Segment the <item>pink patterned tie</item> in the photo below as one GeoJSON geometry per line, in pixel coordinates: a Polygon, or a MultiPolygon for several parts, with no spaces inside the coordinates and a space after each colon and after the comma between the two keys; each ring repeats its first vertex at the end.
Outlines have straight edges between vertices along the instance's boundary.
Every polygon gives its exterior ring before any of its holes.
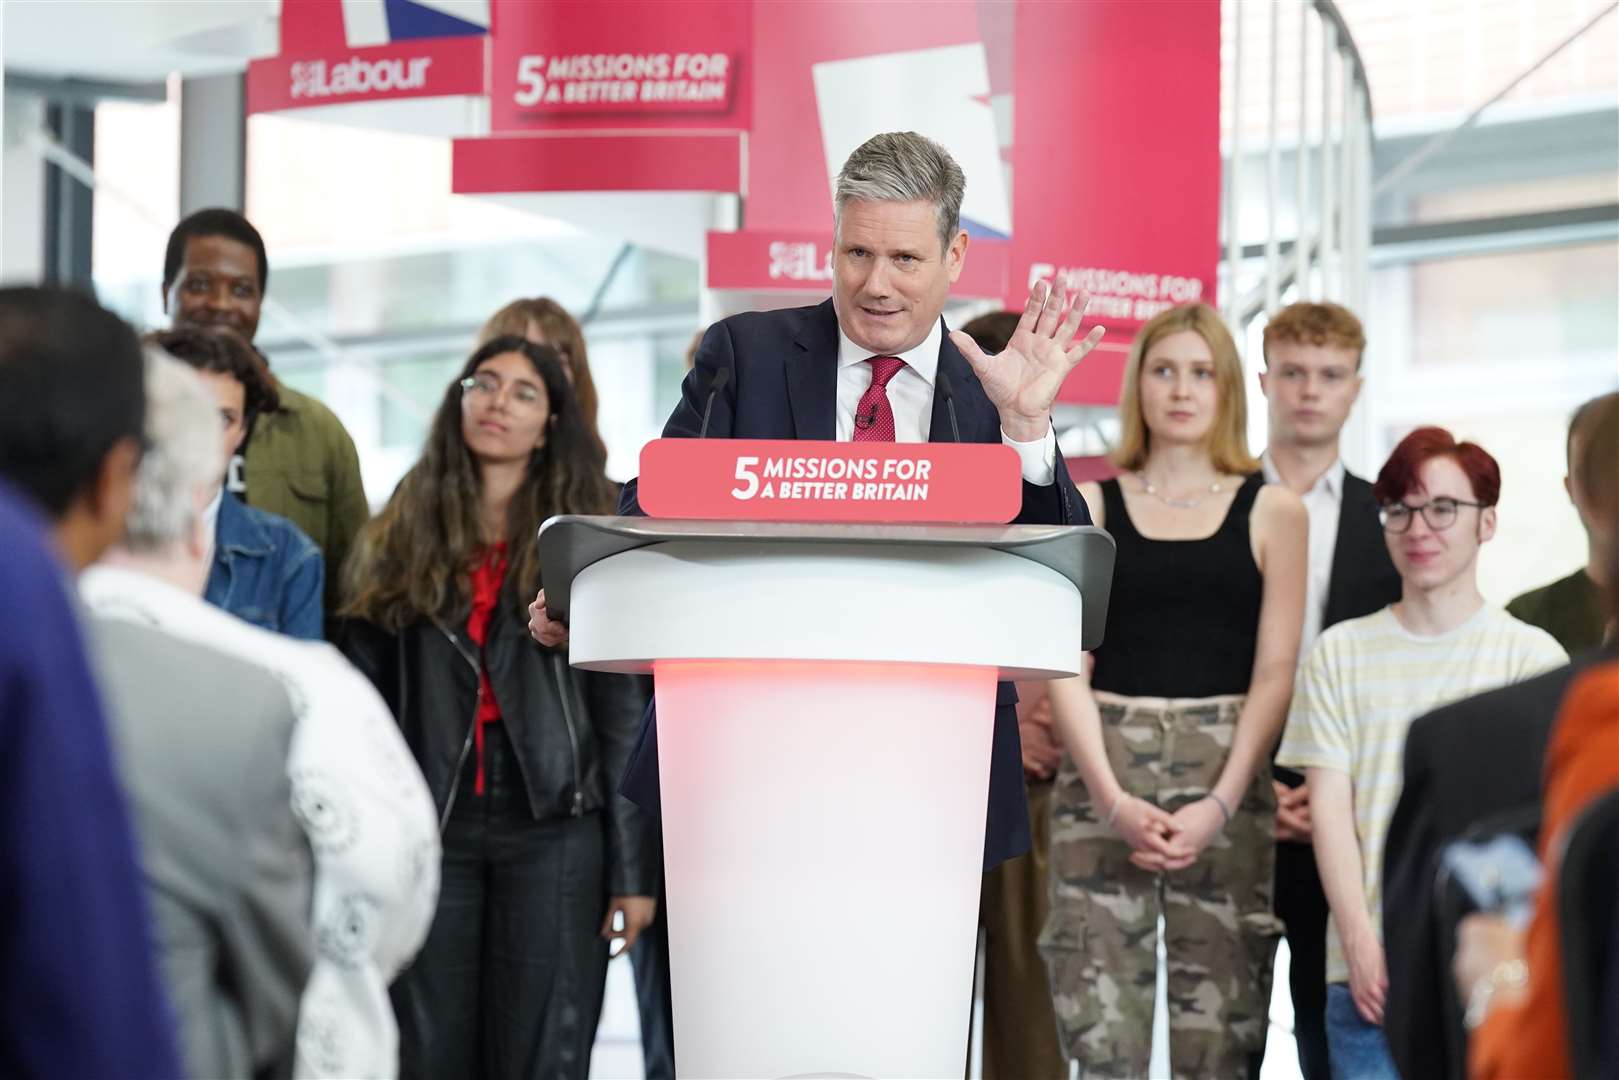
{"type": "Polygon", "coordinates": [[[890,356],[878,356],[867,359],[873,370],[872,384],[857,404],[852,442],[872,441],[891,442],[895,441],[895,419],[885,387],[905,364],[903,360],[890,356]]]}

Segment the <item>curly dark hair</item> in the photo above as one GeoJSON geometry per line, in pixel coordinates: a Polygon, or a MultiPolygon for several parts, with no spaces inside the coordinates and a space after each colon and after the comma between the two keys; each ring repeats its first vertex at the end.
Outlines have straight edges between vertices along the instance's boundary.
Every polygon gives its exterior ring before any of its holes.
{"type": "Polygon", "coordinates": [[[157,347],[196,370],[225,374],[237,380],[244,387],[244,409],[247,428],[251,430],[253,419],[262,414],[277,412],[280,407],[279,391],[264,359],[235,332],[224,329],[186,327],[179,329],[147,333],[142,341],[157,347]]]}
{"type": "Polygon", "coordinates": [[[167,295],[177,276],[184,260],[189,240],[196,237],[222,236],[242,244],[253,250],[259,275],[259,288],[261,293],[267,288],[268,272],[267,252],[261,233],[241,214],[231,209],[215,207],[196,211],[179,222],[171,232],[166,246],[162,284],[163,293],[167,295]]]}
{"type": "Polygon", "coordinates": [[[400,482],[383,511],[361,530],[344,571],[345,602],[339,614],[358,617],[392,634],[427,619],[463,620],[471,608],[471,573],[485,547],[478,517],[481,472],[463,437],[461,382],[490,357],[518,352],[528,360],[544,385],[553,418],[545,444],[530,456],[526,478],[508,507],[506,533],[508,566],[503,592],[520,617],[541,585],[536,536],[540,525],[552,515],[611,513],[617,491],[605,474],[605,454],[587,426],[554,349],[514,336],[501,336],[479,346],[450,383],[433,420],[422,456],[400,482]]]}

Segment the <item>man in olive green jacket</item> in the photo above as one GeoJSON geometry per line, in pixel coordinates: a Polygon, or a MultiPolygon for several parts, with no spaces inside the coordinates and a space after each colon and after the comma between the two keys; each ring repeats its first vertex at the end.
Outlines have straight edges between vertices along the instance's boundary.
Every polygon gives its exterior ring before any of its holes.
{"type": "MultiPolygon", "coordinates": [[[[356,449],[341,421],[324,404],[277,381],[280,410],[254,419],[244,450],[245,502],[286,517],[308,535],[323,552],[326,570],[325,614],[329,620],[338,606],[343,566],[355,536],[369,515],[356,449]]],[[[266,248],[259,233],[242,215],[225,208],[200,210],[181,221],[171,233],[166,251],[162,286],[164,307],[173,327],[200,327],[233,331],[251,344],[257,331],[268,271],[266,248]]]]}

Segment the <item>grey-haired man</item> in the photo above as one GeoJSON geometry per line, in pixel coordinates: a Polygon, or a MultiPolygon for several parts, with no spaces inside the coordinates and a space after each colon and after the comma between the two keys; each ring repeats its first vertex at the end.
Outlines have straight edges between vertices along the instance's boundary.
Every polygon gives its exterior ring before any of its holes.
{"type": "MultiPolygon", "coordinates": [[[[970,242],[959,215],[966,179],[942,145],[908,131],[876,135],[853,151],[837,177],[833,296],[817,306],[737,315],[714,324],[704,336],[664,437],[697,436],[710,390],[722,369],[730,376],[713,403],[707,435],[721,438],[920,441],[953,441],[954,435],[935,381],[942,372],[952,384],[961,441],[1009,444],[1022,461],[1022,508],[1016,522],[1085,525],[1091,520],[1056,449],[1050,409],[1063,380],[1102,337],[1101,327],[1080,333],[1087,298],[1058,284],[1036,283],[1008,348],[991,357],[959,330],[947,332],[941,315],[952,283],[960,277],[970,242]]],[[[1029,833],[1012,684],[1002,683],[997,698],[985,847],[985,868],[1029,850],[1029,833]]],[[[657,805],[657,727],[650,712],[620,790],[643,807],[657,805]]],[[[548,616],[542,592],[531,608],[531,633],[545,646],[566,640],[566,626],[548,616]]],[[[620,512],[640,513],[634,480],[625,487],[620,512]]]]}

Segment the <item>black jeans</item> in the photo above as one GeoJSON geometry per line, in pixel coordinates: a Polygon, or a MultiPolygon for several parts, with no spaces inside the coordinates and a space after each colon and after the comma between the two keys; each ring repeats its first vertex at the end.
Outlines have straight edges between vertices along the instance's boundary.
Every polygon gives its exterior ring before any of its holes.
{"type": "Polygon", "coordinates": [[[440,903],[427,941],[413,965],[395,984],[392,995],[400,1022],[402,1078],[517,1080],[586,1077],[606,980],[607,948],[599,935],[606,908],[604,823],[600,814],[536,821],[532,818],[509,736],[498,722],[486,731],[485,794],[474,795],[474,762],[470,763],[444,834],[440,903]]]}
{"type": "Polygon", "coordinates": [[[665,893],[660,875],[659,902],[655,919],[640,936],[630,953],[636,991],[646,1080],[675,1080],[672,1005],[668,932],[666,917],[665,893]]]}
{"type": "Polygon", "coordinates": [[[1275,903],[1276,914],[1284,921],[1290,952],[1290,990],[1294,1014],[1294,1031],[1302,1075],[1307,1080],[1330,1080],[1325,1020],[1326,1006],[1326,934],[1329,910],[1310,843],[1284,841],[1277,844],[1275,903]]]}

